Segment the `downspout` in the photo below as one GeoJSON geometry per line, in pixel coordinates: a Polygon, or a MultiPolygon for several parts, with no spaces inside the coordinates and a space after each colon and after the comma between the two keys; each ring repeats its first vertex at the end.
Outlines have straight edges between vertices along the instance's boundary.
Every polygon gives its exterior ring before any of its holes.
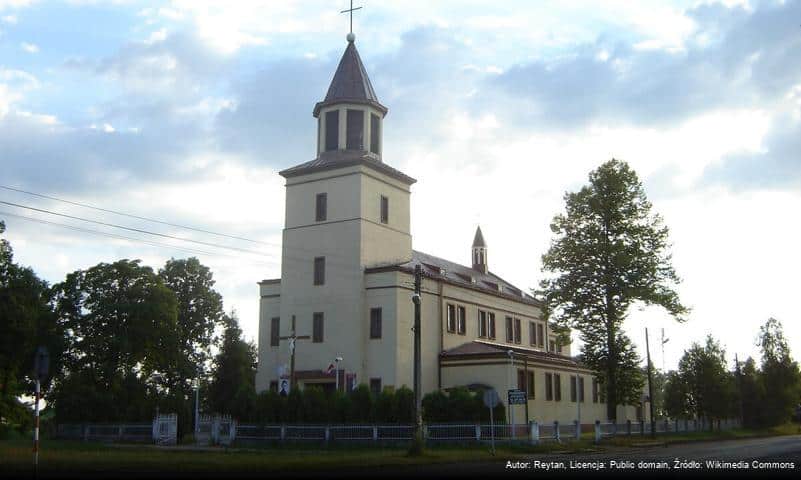
{"type": "Polygon", "coordinates": [[[444,324],[443,311],[444,313],[443,304],[443,286],[444,282],[438,281],[439,285],[438,292],[439,301],[438,304],[440,321],[439,340],[439,349],[437,355],[437,363],[438,371],[437,369],[438,381],[438,390],[441,390],[442,386],[442,377],[441,354],[444,348],[444,324]]]}

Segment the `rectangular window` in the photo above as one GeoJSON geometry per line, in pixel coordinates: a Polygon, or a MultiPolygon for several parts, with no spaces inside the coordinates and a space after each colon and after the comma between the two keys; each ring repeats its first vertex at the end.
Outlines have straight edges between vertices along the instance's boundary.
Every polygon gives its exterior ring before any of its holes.
{"type": "Polygon", "coordinates": [[[526,374],[525,370],[520,369],[518,370],[517,371],[517,389],[521,390],[526,391],[526,374]]]}
{"type": "Polygon", "coordinates": [[[479,332],[478,336],[482,338],[487,338],[487,316],[485,311],[479,309],[478,314],[478,332],[479,332]]]}
{"type": "Polygon", "coordinates": [[[315,221],[325,221],[327,218],[327,193],[319,193],[316,196],[315,221]]]}
{"type": "Polygon", "coordinates": [[[323,285],[325,282],[325,257],[315,257],[314,262],[314,285],[323,285]]]}
{"type": "Polygon", "coordinates": [[[577,377],[572,375],[570,377],[570,401],[572,402],[576,402],[577,400],[577,377]]]}
{"type": "Polygon", "coordinates": [[[505,318],[506,330],[506,342],[511,343],[513,340],[513,324],[512,326],[513,321],[512,317],[507,317],[505,318]]]}
{"type": "Polygon", "coordinates": [[[519,344],[521,343],[521,320],[515,317],[514,322],[514,343],[519,344]]]}
{"type": "Polygon", "coordinates": [[[489,311],[488,316],[488,335],[490,339],[495,339],[496,337],[495,322],[495,314],[489,311]]]}
{"type": "Polygon", "coordinates": [[[599,387],[597,378],[593,378],[592,381],[592,399],[593,403],[598,403],[599,399],[599,387]]]}
{"type": "Polygon", "coordinates": [[[579,377],[578,380],[578,396],[579,402],[583,402],[585,401],[584,394],[585,393],[584,386],[584,377],[579,377]]]}
{"type": "Polygon", "coordinates": [[[556,344],[554,340],[550,340],[549,343],[549,351],[551,352],[555,352],[556,350],[556,344]]]}
{"type": "Polygon", "coordinates": [[[382,308],[372,308],[370,311],[370,339],[380,339],[382,336],[382,308]]]}
{"type": "Polygon", "coordinates": [[[381,392],[381,378],[371,378],[370,381],[370,389],[371,393],[375,396],[379,395],[381,392]]]}
{"type": "Polygon", "coordinates": [[[554,381],[554,395],[555,401],[561,401],[561,379],[559,374],[555,374],[553,375],[554,381]]]}
{"type": "Polygon", "coordinates": [[[462,335],[466,335],[466,308],[460,305],[457,309],[457,333],[462,335]]]}
{"type": "Polygon", "coordinates": [[[543,325],[541,324],[537,324],[537,346],[541,348],[544,346],[544,340],[543,325]]]}
{"type": "Polygon", "coordinates": [[[535,375],[533,371],[530,371],[526,373],[528,378],[527,381],[527,388],[528,398],[533,399],[535,398],[535,375]]]}
{"type": "Polygon", "coordinates": [[[364,150],[364,112],[361,110],[357,110],[347,109],[346,126],[347,126],[346,137],[346,149],[351,150],[364,150]]]}
{"type": "Polygon", "coordinates": [[[553,375],[550,373],[545,373],[545,380],[546,396],[546,400],[549,401],[553,400],[553,375]]]}
{"type": "Polygon", "coordinates": [[[334,110],[326,113],[325,118],[325,151],[332,151],[338,149],[339,129],[339,110],[334,110]]]}
{"type": "Polygon", "coordinates": [[[381,223],[386,224],[388,223],[389,215],[389,201],[388,197],[382,195],[380,198],[380,219],[381,223]]]}
{"type": "Polygon", "coordinates": [[[371,132],[370,151],[376,154],[380,154],[379,148],[380,136],[380,120],[378,116],[374,114],[371,114],[371,126],[370,124],[371,132]]]}
{"type": "Polygon", "coordinates": [[[280,326],[280,317],[271,317],[270,341],[270,346],[279,346],[280,326]]]}
{"type": "Polygon", "coordinates": [[[534,322],[530,322],[529,329],[529,337],[531,347],[536,345],[536,326],[534,322]]]}
{"type": "Polygon", "coordinates": [[[322,343],[324,338],[324,316],[322,312],[315,312],[313,315],[313,332],[312,339],[314,343],[322,343]]]}
{"type": "Polygon", "coordinates": [[[448,332],[453,333],[456,331],[456,307],[452,304],[447,304],[447,312],[446,327],[448,332]]]}

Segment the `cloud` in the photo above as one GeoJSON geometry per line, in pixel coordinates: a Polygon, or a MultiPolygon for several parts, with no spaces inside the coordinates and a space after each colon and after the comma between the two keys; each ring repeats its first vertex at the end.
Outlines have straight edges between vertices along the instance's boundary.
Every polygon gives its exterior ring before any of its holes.
{"type": "Polygon", "coordinates": [[[38,53],[40,49],[39,48],[36,44],[29,43],[25,42],[23,42],[19,45],[21,49],[28,53],[38,53]]]}

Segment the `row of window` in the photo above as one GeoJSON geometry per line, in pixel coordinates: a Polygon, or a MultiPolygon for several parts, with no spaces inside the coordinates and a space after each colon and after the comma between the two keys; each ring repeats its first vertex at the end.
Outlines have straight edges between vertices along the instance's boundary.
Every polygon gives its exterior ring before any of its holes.
{"type": "MultiPolygon", "coordinates": [[[[446,328],[449,333],[466,334],[466,307],[449,303],[446,307],[446,328]]],[[[478,309],[478,338],[496,339],[495,313],[478,309]]],[[[508,315],[505,319],[505,337],[507,343],[522,344],[522,320],[508,315]]],[[[545,331],[543,323],[529,321],[529,345],[544,348],[545,344],[545,331]]],[[[548,346],[550,351],[561,351],[561,347],[552,339],[548,346]]]]}
{"type": "MultiPolygon", "coordinates": [[[[561,375],[557,373],[544,372],[545,390],[545,401],[562,401],[562,388],[561,375]]],[[[518,370],[517,375],[517,388],[528,392],[528,398],[535,399],[535,380],[534,371],[518,370]]],[[[585,388],[584,377],[572,375],[569,377],[570,393],[570,402],[585,402],[585,388]]],[[[597,379],[592,378],[592,403],[598,403],[604,401],[602,397],[597,379]]]]}
{"type": "MultiPolygon", "coordinates": [[[[382,308],[370,308],[370,339],[378,339],[382,338],[382,308]]],[[[324,340],[324,312],[315,312],[313,315],[313,324],[312,341],[315,343],[322,343],[324,340]]],[[[270,336],[270,346],[278,346],[280,339],[280,317],[274,317],[271,319],[270,336]]]]}
{"type": "MultiPolygon", "coordinates": [[[[327,220],[327,193],[316,193],[315,206],[315,221],[320,222],[327,220]]],[[[380,222],[384,224],[388,224],[389,216],[389,198],[381,194],[379,207],[380,211],[380,222]]]]}
{"type": "MultiPolygon", "coordinates": [[[[345,148],[349,150],[364,150],[364,111],[359,109],[346,109],[346,143],[345,148]]],[[[339,149],[339,110],[331,110],[326,113],[325,118],[325,151],[333,151],[339,149]]],[[[378,115],[374,114],[370,114],[370,127],[371,131],[370,146],[370,152],[380,155],[380,119],[378,115]]]]}

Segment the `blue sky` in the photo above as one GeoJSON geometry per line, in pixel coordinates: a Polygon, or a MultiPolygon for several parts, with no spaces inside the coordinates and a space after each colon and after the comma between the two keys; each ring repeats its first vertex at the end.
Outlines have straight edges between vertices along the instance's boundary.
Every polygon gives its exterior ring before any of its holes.
{"type": "MultiPolygon", "coordinates": [[[[643,326],[667,330],[666,367],[673,367],[684,349],[710,332],[722,341],[731,355],[756,355],[754,341],[759,325],[772,315],[782,320],[796,355],[801,351],[801,310],[796,301],[801,189],[801,1],[645,2],[447,2],[362,2],[354,20],[356,42],[381,101],[391,109],[385,123],[385,161],[420,180],[413,188],[412,221],[414,248],[466,264],[475,224],[481,224],[490,248],[491,270],[523,288],[537,286],[541,259],[550,239],[549,221],[562,207],[562,195],[585,184],[588,172],[610,157],[625,159],[638,171],[655,206],[671,229],[675,267],[684,280],[679,291],[694,310],[687,324],[678,326],[656,309],[633,309],[626,325],[634,341],[642,346],[643,326]]],[[[258,247],[0,190],[1,200],[261,251],[266,255],[198,255],[214,272],[228,309],[237,309],[246,334],[255,340],[258,326],[258,279],[279,277],[284,198],[278,170],[312,159],[315,147],[313,107],[324,95],[345,44],[347,1],[221,2],[127,2],[0,0],[0,184],[266,242],[258,247]]],[[[167,258],[187,256],[184,251],[83,234],[2,214],[18,259],[54,283],[71,271],[118,258],[138,258],[157,269],[167,258]]],[[[0,211],[99,229],[88,225],[3,206],[0,211]]]]}

